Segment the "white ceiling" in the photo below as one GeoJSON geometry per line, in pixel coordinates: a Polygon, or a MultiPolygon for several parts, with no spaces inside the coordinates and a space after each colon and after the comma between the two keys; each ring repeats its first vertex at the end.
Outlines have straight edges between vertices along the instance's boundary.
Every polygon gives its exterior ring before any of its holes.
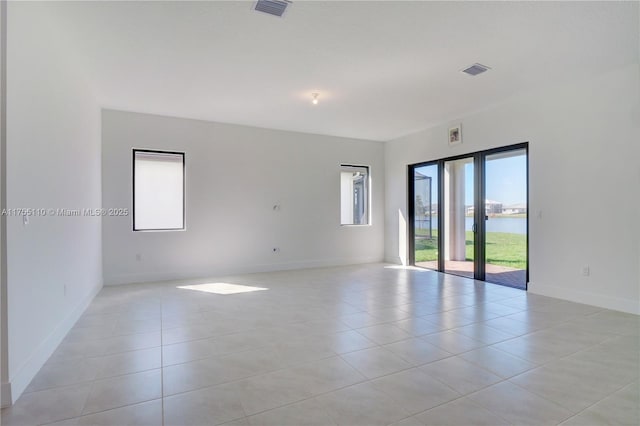
{"type": "Polygon", "coordinates": [[[264,127],[377,140],[387,140],[456,118],[524,91],[596,74],[639,61],[638,3],[591,2],[587,3],[458,2],[294,1],[283,19],[252,11],[253,2],[85,2],[57,3],[47,11],[61,37],[73,52],[103,107],[264,127]],[[476,62],[491,66],[492,70],[475,78],[458,71],[476,62]],[[320,105],[311,106],[312,92],[320,92],[320,105]]]}

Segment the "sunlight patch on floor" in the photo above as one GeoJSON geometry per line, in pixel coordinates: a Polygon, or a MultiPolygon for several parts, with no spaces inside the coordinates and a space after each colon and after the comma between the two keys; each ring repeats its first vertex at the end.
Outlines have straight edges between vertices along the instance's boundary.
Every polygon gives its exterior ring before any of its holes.
{"type": "Polygon", "coordinates": [[[415,266],[407,265],[406,266],[402,265],[388,265],[383,268],[386,269],[407,270],[409,270],[421,272],[427,272],[427,270],[426,269],[415,266]]]}
{"type": "Polygon", "coordinates": [[[176,288],[182,289],[198,291],[223,295],[226,295],[259,291],[268,290],[268,288],[250,286],[225,283],[206,283],[194,285],[179,286],[176,288]]]}

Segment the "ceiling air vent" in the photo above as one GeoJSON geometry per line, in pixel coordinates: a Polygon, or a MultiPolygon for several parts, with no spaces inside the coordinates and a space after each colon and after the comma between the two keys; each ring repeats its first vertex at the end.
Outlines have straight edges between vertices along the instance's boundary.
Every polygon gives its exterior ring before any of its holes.
{"type": "Polygon", "coordinates": [[[481,74],[490,69],[490,68],[481,64],[476,63],[461,71],[469,75],[474,76],[481,74]]]}
{"type": "Polygon", "coordinates": [[[291,2],[286,0],[258,0],[255,5],[255,10],[276,16],[281,17],[291,2]]]}

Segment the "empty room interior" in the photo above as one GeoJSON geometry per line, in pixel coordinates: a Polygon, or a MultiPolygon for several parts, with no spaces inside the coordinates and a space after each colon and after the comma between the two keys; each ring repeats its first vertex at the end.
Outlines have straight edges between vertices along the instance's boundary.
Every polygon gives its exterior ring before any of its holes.
{"type": "Polygon", "coordinates": [[[343,425],[639,425],[640,419],[640,6],[639,1],[559,2],[294,1],[0,1],[0,29],[0,177],[0,366],[2,425],[219,425],[254,426],[343,425]]]}

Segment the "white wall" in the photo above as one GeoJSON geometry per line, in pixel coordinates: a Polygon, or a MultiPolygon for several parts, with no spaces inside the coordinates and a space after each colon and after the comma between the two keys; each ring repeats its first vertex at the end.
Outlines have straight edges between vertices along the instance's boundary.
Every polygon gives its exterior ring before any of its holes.
{"type": "MultiPolygon", "coordinates": [[[[101,206],[100,167],[100,110],[69,58],[50,35],[46,7],[11,1],[8,6],[7,135],[7,203],[9,208],[95,208],[101,206]]],[[[25,227],[22,217],[8,217],[8,323],[9,375],[13,401],[15,401],[70,328],[96,292],[102,287],[100,218],[78,217],[33,217],[25,227]]]]}
{"type": "Polygon", "coordinates": [[[385,258],[393,263],[406,262],[407,165],[526,141],[530,142],[530,292],[631,312],[640,313],[640,273],[638,269],[640,225],[640,129],[640,72],[637,64],[589,80],[572,82],[532,93],[522,94],[496,106],[458,120],[463,124],[463,144],[452,148],[447,145],[447,123],[436,127],[389,142],[385,146],[386,194],[385,258]],[[590,265],[591,275],[584,278],[581,273],[583,265],[590,265]],[[535,216],[538,211],[542,212],[542,218],[535,216]]]}
{"type": "MultiPolygon", "coordinates": [[[[4,407],[11,404],[8,368],[7,294],[6,236],[6,215],[0,215],[0,222],[0,406],[4,407]]],[[[0,2],[0,209],[6,208],[6,58],[6,49],[7,21],[6,16],[7,2],[0,2]]]]}
{"type": "Polygon", "coordinates": [[[384,147],[382,143],[256,128],[109,110],[102,113],[103,204],[105,208],[132,207],[132,148],[186,151],[186,231],[152,232],[132,232],[131,217],[105,217],[103,223],[104,283],[109,284],[218,275],[222,274],[380,261],[384,258],[384,147]],[[370,165],[371,169],[373,208],[371,226],[340,227],[340,163],[370,165]],[[277,254],[271,250],[275,247],[281,249],[277,254]],[[279,210],[272,209],[275,204],[281,205],[279,210]]]}

